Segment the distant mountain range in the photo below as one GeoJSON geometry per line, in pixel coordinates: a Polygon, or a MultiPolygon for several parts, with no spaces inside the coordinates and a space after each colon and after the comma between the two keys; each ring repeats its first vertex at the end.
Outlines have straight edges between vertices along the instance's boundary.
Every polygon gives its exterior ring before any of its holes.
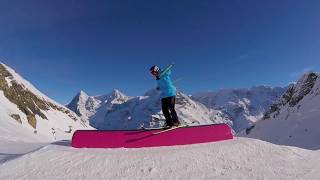
{"type": "MultiPolygon", "coordinates": [[[[107,95],[97,96],[89,96],[82,91],[78,93],[67,107],[78,114],[83,119],[90,122],[90,125],[98,129],[133,129],[141,127],[159,127],[163,125],[165,119],[161,111],[161,104],[160,95],[157,90],[149,90],[144,96],[130,97],[125,95],[118,90],[115,90],[107,95]]],[[[178,91],[176,102],[176,109],[182,123],[195,124],[222,123],[222,122],[232,124],[229,117],[221,111],[207,108],[202,104],[193,100],[188,96],[178,91]]]]}
{"type": "Polygon", "coordinates": [[[200,102],[205,105],[209,108],[217,109],[222,111],[232,117],[233,125],[233,129],[238,132],[249,127],[254,123],[261,119],[272,104],[282,95],[286,88],[279,87],[259,86],[246,89],[245,88],[239,89],[226,89],[215,92],[203,92],[197,93],[192,96],[192,99],[200,102]]]}

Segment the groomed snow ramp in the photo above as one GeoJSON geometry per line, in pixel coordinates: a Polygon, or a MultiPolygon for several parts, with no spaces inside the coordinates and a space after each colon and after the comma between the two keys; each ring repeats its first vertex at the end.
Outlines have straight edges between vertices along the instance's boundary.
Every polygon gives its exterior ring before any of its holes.
{"type": "Polygon", "coordinates": [[[203,143],[213,142],[231,139],[234,138],[230,127],[226,124],[210,124],[212,125],[191,126],[187,127],[183,127],[158,134],[154,134],[162,130],[157,129],[143,130],[80,130],[76,131],[73,135],[72,142],[72,147],[79,148],[136,148],[149,147],[170,146],[203,143]]]}

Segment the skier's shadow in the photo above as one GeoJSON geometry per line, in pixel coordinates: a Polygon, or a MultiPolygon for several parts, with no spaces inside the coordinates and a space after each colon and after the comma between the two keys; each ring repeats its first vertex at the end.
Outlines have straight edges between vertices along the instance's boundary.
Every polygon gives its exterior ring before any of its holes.
{"type": "Polygon", "coordinates": [[[63,146],[70,147],[71,145],[71,141],[69,140],[60,140],[62,141],[57,141],[50,144],[61,146],[63,146]]]}
{"type": "Polygon", "coordinates": [[[156,136],[154,134],[150,134],[139,138],[130,139],[126,141],[127,143],[131,143],[141,140],[152,137],[152,136],[156,136]]]}
{"type": "MultiPolygon", "coordinates": [[[[142,137],[130,139],[125,141],[128,143],[130,143],[145,139],[153,136],[155,134],[149,134],[147,135],[142,137]]],[[[148,132],[150,132],[150,130],[145,129],[141,129],[141,130],[130,132],[125,133],[125,135],[130,135],[128,136],[133,135],[140,134],[148,132]]]]}
{"type": "Polygon", "coordinates": [[[18,158],[24,155],[25,154],[14,154],[0,153],[0,164],[4,163],[11,160],[18,158]]]}
{"type": "Polygon", "coordinates": [[[145,133],[149,131],[150,131],[152,130],[142,129],[140,130],[133,130],[132,132],[128,132],[124,134],[126,135],[132,135],[145,133]]]}

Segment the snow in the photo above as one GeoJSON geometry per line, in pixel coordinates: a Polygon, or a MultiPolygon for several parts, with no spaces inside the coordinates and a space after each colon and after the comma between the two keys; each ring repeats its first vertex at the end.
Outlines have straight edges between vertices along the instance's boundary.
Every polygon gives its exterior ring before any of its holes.
{"type": "MultiPolygon", "coordinates": [[[[37,124],[35,129],[29,125],[26,115],[20,110],[16,104],[14,104],[6,98],[3,91],[0,91],[0,141],[27,142],[48,142],[58,140],[71,139],[72,135],[72,132],[77,129],[93,129],[88,123],[82,122],[76,114],[71,111],[69,113],[79,120],[76,121],[69,117],[69,115],[63,112],[51,108],[47,111],[40,111],[49,119],[43,119],[36,115],[37,124]],[[13,115],[20,115],[21,123],[17,121],[11,117],[13,115]],[[73,131],[69,133],[71,127],[73,131]]],[[[10,84],[14,81],[19,84],[28,89],[32,93],[40,98],[57,106],[65,110],[68,109],[47,97],[34,87],[31,83],[24,79],[11,68],[4,64],[0,64],[5,67],[7,71],[11,73],[12,77],[5,79],[10,84]]]]}
{"type": "Polygon", "coordinates": [[[12,85],[12,83],[11,80],[13,80],[9,77],[5,77],[5,79],[9,87],[13,86],[12,85]]]}
{"type": "Polygon", "coordinates": [[[5,162],[11,160],[18,158],[28,153],[30,153],[35,151],[49,144],[49,143],[44,142],[32,143],[31,142],[15,141],[16,142],[5,140],[1,140],[0,143],[0,165],[5,162]]]}
{"type": "Polygon", "coordinates": [[[59,111],[49,110],[43,113],[48,117],[49,121],[48,120],[44,120],[37,116],[38,123],[37,124],[37,131],[40,133],[45,134],[47,135],[49,139],[60,140],[71,139],[72,137],[72,133],[65,133],[70,130],[70,126],[73,130],[78,129],[94,129],[89,127],[90,126],[85,124],[80,121],[75,121],[70,119],[67,114],[64,113],[59,111]],[[52,129],[53,128],[55,132],[55,134],[54,135],[52,129]]]}
{"type": "MultiPolygon", "coordinates": [[[[320,74],[316,74],[319,75],[315,82],[313,87],[308,86],[311,89],[309,93],[305,94],[308,84],[307,79],[308,74],[304,74],[300,79],[297,84],[293,85],[293,94],[290,100],[300,98],[303,94],[303,98],[294,106],[290,105],[291,101],[284,104],[278,105],[279,109],[279,114],[275,113],[271,114],[269,119],[258,122],[252,130],[248,135],[241,133],[238,135],[261,139],[270,142],[277,144],[295,146],[308,149],[320,149],[320,143],[319,139],[320,135],[320,131],[319,129],[320,123],[319,119],[320,115],[320,74]]],[[[278,100],[281,102],[285,102],[284,97],[278,100]]]]}
{"type": "Polygon", "coordinates": [[[213,108],[224,112],[230,115],[233,119],[233,129],[238,132],[250,126],[254,123],[258,121],[263,117],[263,113],[282,95],[286,88],[277,87],[261,86],[257,86],[252,88],[232,89],[225,89],[215,92],[200,92],[193,95],[192,99],[200,102],[205,105],[209,108],[213,108]]]}
{"type": "Polygon", "coordinates": [[[235,138],[234,140],[212,143],[171,147],[146,148],[138,149],[75,149],[68,146],[68,142],[60,142],[49,145],[22,156],[18,156],[0,165],[0,179],[60,179],[58,180],[67,179],[289,179],[318,179],[320,175],[320,151],[313,151],[292,147],[275,145],[258,140],[246,138],[235,138]]]}
{"type": "Polygon", "coordinates": [[[1,92],[0,90],[0,142],[5,140],[8,141],[18,141],[33,142],[46,141],[48,140],[45,136],[41,135],[35,135],[33,129],[28,123],[26,119],[26,115],[21,112],[16,105],[12,103],[7,99],[5,97],[2,90],[1,92]],[[12,114],[19,114],[22,120],[22,124],[21,124],[11,117],[9,116],[12,114]]]}
{"type": "Polygon", "coordinates": [[[111,93],[104,95],[93,96],[89,96],[88,94],[83,91],[80,91],[67,106],[69,109],[77,113],[83,120],[88,121],[94,116],[95,116],[96,118],[98,113],[100,115],[97,117],[104,116],[104,115],[108,109],[110,109],[113,105],[118,104],[120,104],[130,99],[131,97],[125,95],[121,92],[116,89],[111,92],[111,93]]]}
{"type": "Polygon", "coordinates": [[[85,120],[89,119],[91,116],[95,114],[97,109],[100,107],[102,102],[99,100],[93,97],[91,97],[83,91],[80,91],[73,101],[69,106],[70,109],[75,109],[75,112],[85,120]]]}

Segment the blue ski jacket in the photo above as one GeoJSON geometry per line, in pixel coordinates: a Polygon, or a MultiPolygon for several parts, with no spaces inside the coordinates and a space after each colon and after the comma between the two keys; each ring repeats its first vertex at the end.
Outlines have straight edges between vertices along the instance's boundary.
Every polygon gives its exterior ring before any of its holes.
{"type": "Polygon", "coordinates": [[[172,96],[176,96],[176,89],[170,77],[171,73],[171,70],[168,70],[158,79],[157,80],[158,87],[161,92],[161,98],[171,97],[172,96]]]}

